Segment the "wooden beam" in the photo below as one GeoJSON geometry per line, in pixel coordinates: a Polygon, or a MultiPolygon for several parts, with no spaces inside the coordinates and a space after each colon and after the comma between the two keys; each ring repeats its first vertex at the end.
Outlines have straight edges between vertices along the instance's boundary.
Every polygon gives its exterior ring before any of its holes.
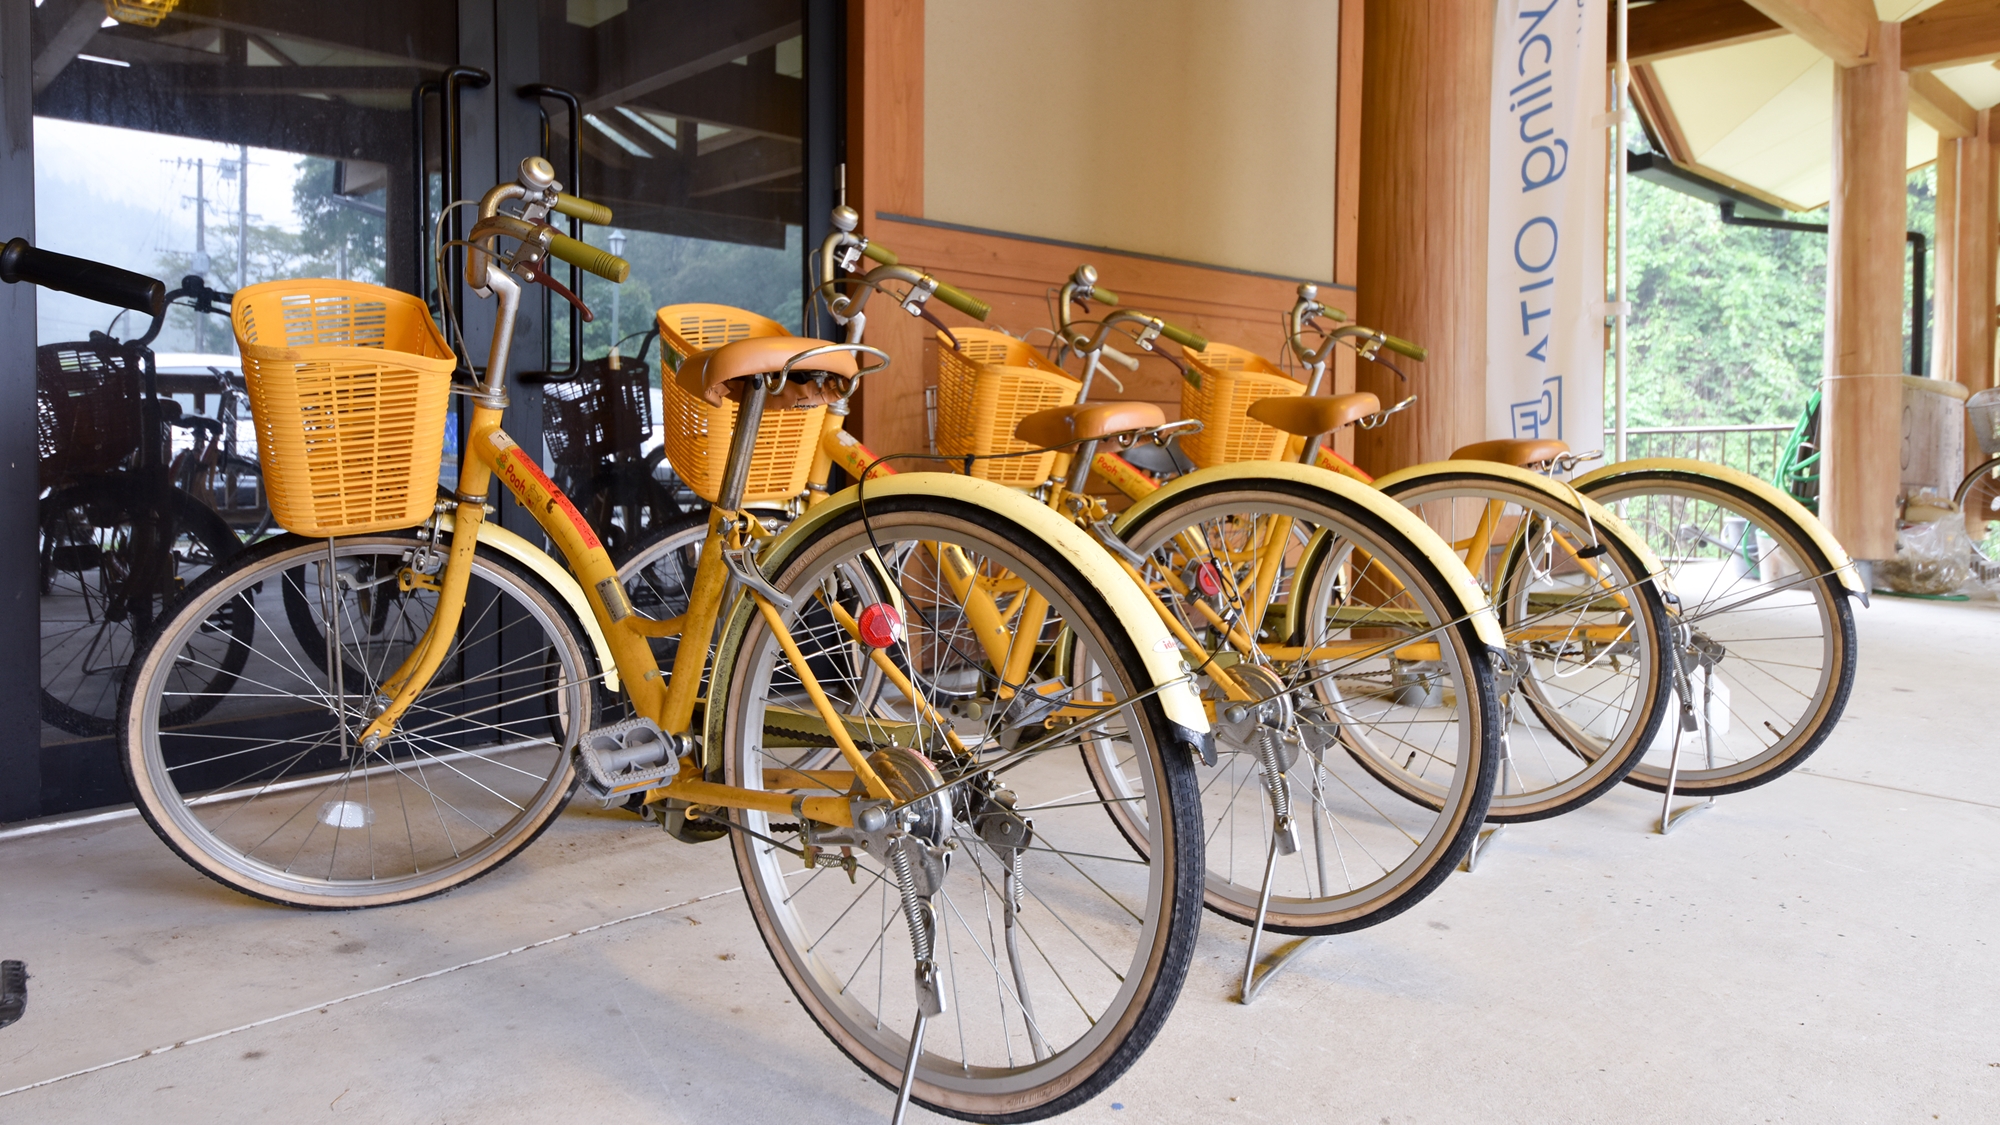
{"type": "Polygon", "coordinates": [[[1903,22],[1903,67],[1910,70],[1927,70],[2000,58],[2000,0],[1947,0],[1903,22]]]}
{"type": "Polygon", "coordinates": [[[1879,24],[1876,39],[1882,65],[1842,68],[1834,76],[1834,128],[1833,189],[1829,212],[1828,285],[1822,437],[1824,452],[1819,515],[1827,527],[1857,559],[1886,559],[1895,553],[1902,409],[1904,237],[1907,221],[1907,81],[1898,64],[1898,24],[1879,24]]]}
{"type": "Polygon", "coordinates": [[[1940,79],[1928,72],[1918,71],[1910,74],[1909,99],[1910,111],[1938,132],[1941,138],[1959,138],[1973,135],[1977,130],[1977,112],[1940,79]]]}
{"type": "MultiPolygon", "coordinates": [[[[1667,0],[1631,9],[1628,19],[1628,61],[1637,64],[1787,34],[1786,29],[1744,0],[1667,0]]],[[[1615,62],[1616,42],[1615,30],[1606,40],[1610,58],[1615,62]]]]}
{"type": "Polygon", "coordinates": [[[1641,116],[1664,149],[1664,154],[1675,163],[1685,166],[1694,162],[1692,153],[1656,73],[1651,66],[1643,63],[1631,67],[1631,85],[1633,101],[1641,116]]]}
{"type": "Polygon", "coordinates": [[[1748,0],[1754,7],[1791,33],[1797,35],[1843,67],[1867,65],[1875,61],[1871,49],[1878,18],[1872,0],[1748,0]]]}

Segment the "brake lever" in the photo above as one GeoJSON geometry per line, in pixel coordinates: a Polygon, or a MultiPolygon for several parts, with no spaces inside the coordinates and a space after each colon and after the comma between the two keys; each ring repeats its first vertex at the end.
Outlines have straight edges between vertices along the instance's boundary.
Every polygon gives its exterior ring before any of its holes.
{"type": "Polygon", "coordinates": [[[580,298],[554,277],[531,264],[523,264],[521,268],[529,280],[543,285],[562,297],[578,310],[585,323],[594,323],[594,313],[580,298]]]}

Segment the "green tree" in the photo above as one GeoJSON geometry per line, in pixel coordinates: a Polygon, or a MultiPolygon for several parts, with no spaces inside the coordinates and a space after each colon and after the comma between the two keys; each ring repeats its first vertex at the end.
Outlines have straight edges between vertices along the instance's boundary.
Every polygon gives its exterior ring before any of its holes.
{"type": "MultiPolygon", "coordinates": [[[[1629,182],[1628,266],[1633,308],[1628,349],[1629,420],[1634,427],[1792,422],[1819,386],[1823,371],[1827,235],[1725,225],[1716,206],[1641,179],[1629,182]]],[[[1935,230],[1934,170],[1926,167],[1910,176],[1909,226],[1930,240],[1935,230]]],[[[1788,216],[1795,221],[1824,225],[1823,211],[1788,216]]],[[[1926,269],[1927,297],[1934,279],[1926,269]]]]}

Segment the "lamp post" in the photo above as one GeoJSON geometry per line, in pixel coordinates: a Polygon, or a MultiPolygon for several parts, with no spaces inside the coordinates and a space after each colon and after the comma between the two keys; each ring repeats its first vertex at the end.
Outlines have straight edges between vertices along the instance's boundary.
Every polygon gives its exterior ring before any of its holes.
{"type": "MultiPolygon", "coordinates": [[[[619,288],[615,283],[612,294],[611,319],[612,350],[615,356],[619,339],[620,313],[619,288]]],[[[608,243],[610,251],[614,256],[623,257],[627,236],[622,230],[614,228],[608,233],[608,243]]]]}

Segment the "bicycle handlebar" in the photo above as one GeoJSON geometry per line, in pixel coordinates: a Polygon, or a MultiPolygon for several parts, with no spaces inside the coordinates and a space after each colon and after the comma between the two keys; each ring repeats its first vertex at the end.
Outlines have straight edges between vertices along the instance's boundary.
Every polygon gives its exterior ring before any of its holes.
{"type": "Polygon", "coordinates": [[[974,319],[984,322],[991,311],[991,305],[974,297],[946,283],[939,282],[934,292],[934,296],[949,306],[974,319]]]}
{"type": "Polygon", "coordinates": [[[1117,306],[1121,303],[1117,294],[1100,285],[1092,287],[1089,298],[1109,306],[1117,306]]]}
{"type": "Polygon", "coordinates": [[[1158,321],[1161,334],[1185,348],[1197,351],[1205,351],[1209,345],[1207,339],[1197,334],[1177,327],[1162,320],[1158,321]]]}
{"type": "Polygon", "coordinates": [[[552,232],[548,245],[548,252],[556,258],[616,283],[623,283],[629,275],[630,265],[627,260],[557,232],[552,232]]]}
{"type": "Polygon", "coordinates": [[[555,202],[552,209],[559,213],[596,225],[607,225],[612,221],[613,213],[609,207],[565,193],[557,193],[555,202]]]}
{"type": "Polygon", "coordinates": [[[0,279],[10,284],[25,282],[157,317],[163,314],[166,302],[166,286],[157,279],[102,263],[38,249],[23,238],[14,238],[0,250],[0,279]]]}
{"type": "Polygon", "coordinates": [[[861,246],[861,254],[883,265],[896,266],[901,263],[897,255],[877,243],[870,241],[861,246]]]}
{"type": "Polygon", "coordinates": [[[1427,349],[1415,344],[1387,334],[1381,334],[1382,346],[1414,360],[1423,361],[1427,358],[1427,349]]]}

